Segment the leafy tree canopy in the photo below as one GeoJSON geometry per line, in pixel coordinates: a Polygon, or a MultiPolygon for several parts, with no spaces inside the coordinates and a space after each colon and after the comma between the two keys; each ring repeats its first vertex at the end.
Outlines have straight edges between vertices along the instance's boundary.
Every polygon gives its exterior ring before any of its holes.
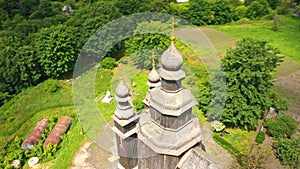
{"type": "Polygon", "coordinates": [[[273,79],[271,74],[282,60],[278,55],[279,54],[279,50],[267,44],[267,42],[248,38],[247,39],[243,39],[237,42],[236,48],[228,50],[226,56],[222,61],[223,68],[226,74],[227,92],[225,108],[223,113],[222,120],[225,124],[242,127],[249,129],[254,129],[257,124],[257,120],[263,117],[264,112],[270,105],[270,98],[268,97],[273,84],[272,85],[273,79]]]}
{"type": "MultiPolygon", "coordinates": [[[[138,24],[134,32],[135,36],[132,37],[125,41],[126,54],[130,55],[130,57],[142,67],[149,68],[151,67],[152,60],[151,57],[151,52],[156,49],[161,51],[157,52],[156,56],[160,56],[162,51],[163,51],[167,48],[170,43],[169,35],[168,37],[165,33],[170,32],[170,26],[159,21],[152,21],[150,22],[142,22],[138,24]]],[[[156,61],[160,58],[156,57],[156,61]]]]}
{"type": "Polygon", "coordinates": [[[37,46],[39,61],[45,73],[48,77],[56,78],[69,71],[73,69],[77,56],[79,49],[77,41],[78,41],[76,34],[73,33],[76,32],[76,28],[71,27],[67,27],[63,25],[54,26],[49,28],[45,28],[40,31],[37,35],[37,46]]]}

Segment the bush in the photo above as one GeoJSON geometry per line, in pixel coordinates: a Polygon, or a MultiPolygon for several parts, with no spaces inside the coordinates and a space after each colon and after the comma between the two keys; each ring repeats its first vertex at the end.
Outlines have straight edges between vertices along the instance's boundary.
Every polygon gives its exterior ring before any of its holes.
{"type": "Polygon", "coordinates": [[[247,18],[241,18],[240,20],[236,21],[236,24],[251,24],[251,21],[247,18]]]}
{"type": "Polygon", "coordinates": [[[295,140],[280,139],[275,142],[274,146],[276,149],[276,155],[279,159],[280,157],[281,162],[286,165],[290,165],[294,168],[300,168],[300,137],[299,137],[295,140]]]}
{"type": "Polygon", "coordinates": [[[262,144],[264,142],[265,138],[265,133],[261,131],[258,133],[257,139],[256,137],[256,142],[260,144],[262,144]]]}
{"type": "Polygon", "coordinates": [[[266,2],[265,4],[264,1],[260,2],[256,1],[253,1],[248,7],[246,13],[246,17],[250,19],[258,19],[269,13],[269,9],[266,2]]]}
{"type": "Polygon", "coordinates": [[[247,7],[242,5],[243,6],[239,6],[235,8],[235,10],[236,14],[239,19],[244,18],[246,15],[247,7]]]}
{"type": "Polygon", "coordinates": [[[267,127],[268,132],[272,137],[279,138],[290,138],[296,131],[298,127],[297,123],[291,116],[282,114],[283,115],[278,115],[276,119],[266,119],[265,123],[265,127],[267,127]]]}
{"type": "Polygon", "coordinates": [[[102,68],[106,69],[110,69],[110,70],[114,69],[116,65],[116,61],[115,58],[107,57],[103,59],[100,64],[102,68]]]}
{"type": "Polygon", "coordinates": [[[61,88],[61,86],[59,82],[59,81],[53,79],[50,79],[46,80],[43,84],[43,85],[42,89],[47,92],[49,93],[53,93],[57,91],[61,88]]]}

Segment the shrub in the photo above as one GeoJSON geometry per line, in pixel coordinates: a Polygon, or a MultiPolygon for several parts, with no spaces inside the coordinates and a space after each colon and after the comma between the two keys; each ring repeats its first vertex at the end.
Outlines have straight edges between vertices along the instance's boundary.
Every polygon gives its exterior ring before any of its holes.
{"type": "Polygon", "coordinates": [[[235,10],[236,14],[239,19],[244,18],[246,15],[247,7],[242,5],[243,6],[239,6],[235,8],[235,10]]]}
{"type": "Polygon", "coordinates": [[[265,133],[261,131],[258,133],[257,139],[256,137],[256,142],[260,144],[262,144],[264,142],[265,138],[265,133]]]}
{"type": "Polygon", "coordinates": [[[59,82],[59,81],[53,79],[50,79],[46,80],[43,84],[43,85],[42,89],[47,92],[49,93],[53,93],[57,91],[61,88],[61,86],[59,82]]]}
{"type": "Polygon", "coordinates": [[[246,13],[246,17],[252,19],[258,19],[265,15],[269,13],[269,9],[267,5],[265,3],[256,1],[253,1],[248,7],[246,13]]]}
{"type": "Polygon", "coordinates": [[[106,69],[110,69],[110,70],[114,69],[116,65],[116,61],[115,58],[107,57],[103,59],[100,64],[102,68],[106,69]]]}
{"type": "Polygon", "coordinates": [[[237,21],[236,20],[236,24],[251,24],[251,21],[247,18],[242,18],[237,21]]]}
{"type": "Polygon", "coordinates": [[[276,149],[276,156],[280,159],[283,164],[290,165],[294,168],[300,168],[300,138],[299,136],[296,140],[280,139],[275,142],[274,146],[276,149]]]}
{"type": "Polygon", "coordinates": [[[282,114],[283,115],[278,115],[276,119],[266,119],[265,123],[265,127],[267,127],[268,131],[268,132],[272,137],[279,138],[290,138],[296,131],[298,126],[297,123],[291,116],[282,114]]]}

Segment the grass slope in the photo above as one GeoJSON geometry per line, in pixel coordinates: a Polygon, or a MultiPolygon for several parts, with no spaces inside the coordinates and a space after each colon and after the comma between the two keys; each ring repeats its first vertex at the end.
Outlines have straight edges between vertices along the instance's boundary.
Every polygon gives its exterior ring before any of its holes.
{"type": "Polygon", "coordinates": [[[278,31],[273,31],[273,21],[270,20],[256,21],[251,24],[234,25],[216,26],[210,26],[213,28],[235,37],[238,38],[245,38],[249,37],[268,41],[272,45],[280,49],[283,54],[299,62],[300,62],[300,19],[284,16],[281,19],[281,23],[278,31]]]}

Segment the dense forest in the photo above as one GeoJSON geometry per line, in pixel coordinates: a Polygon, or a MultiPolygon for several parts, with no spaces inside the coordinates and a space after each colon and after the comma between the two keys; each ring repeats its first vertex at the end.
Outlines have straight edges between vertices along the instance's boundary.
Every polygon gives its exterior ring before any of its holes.
{"type": "MultiPolygon", "coordinates": [[[[151,22],[145,21],[124,23],[124,29],[133,29],[136,34],[123,40],[114,46],[107,52],[103,54],[101,50],[113,41],[111,36],[106,44],[96,44],[99,48],[88,55],[84,47],[90,39],[99,29],[115,20],[132,14],[148,12],[166,13],[171,15],[178,16],[176,22],[180,23],[186,20],[196,26],[247,24],[262,20],[272,21],[272,31],[277,32],[281,23],[281,16],[300,15],[300,0],[191,0],[187,3],[178,3],[174,0],[42,0],[0,0],[0,105],[5,111],[0,119],[0,125],[8,125],[4,123],[9,118],[9,109],[3,107],[12,101],[17,100],[20,93],[36,86],[39,94],[41,92],[51,98],[50,94],[56,95],[58,105],[73,107],[73,103],[70,95],[71,87],[55,80],[58,79],[72,79],[77,58],[82,55],[97,62],[102,61],[99,66],[104,77],[98,79],[98,83],[102,81],[112,82],[116,61],[125,62],[123,56],[128,56],[140,70],[152,68],[151,54],[138,53],[138,51],[153,49],[164,51],[170,44],[169,36],[165,34],[147,33],[152,31],[144,29],[154,27],[162,32],[170,32],[170,25],[162,24],[167,21],[152,17],[151,22]],[[69,99],[63,100],[56,92],[67,87],[65,97],[69,99]],[[130,24],[131,28],[125,27],[130,24]]],[[[279,110],[287,110],[290,104],[273,88],[275,69],[284,61],[280,50],[264,40],[249,38],[243,38],[236,43],[234,48],[228,48],[221,60],[225,76],[216,73],[209,77],[203,65],[199,64],[194,66],[185,59],[185,64],[190,64],[191,72],[195,74],[195,79],[188,76],[186,82],[189,87],[196,86],[201,90],[194,93],[198,104],[197,111],[202,112],[208,121],[220,120],[219,126],[214,129],[217,134],[216,141],[237,158],[240,164],[251,168],[258,166],[257,156],[249,154],[240,154],[241,151],[229,144],[219,137],[226,128],[242,129],[246,132],[255,130],[260,120],[264,118],[266,110],[271,106],[279,110]],[[225,89],[218,85],[218,82],[226,82],[226,104],[222,103],[225,89]],[[223,110],[222,118],[216,117],[213,111],[218,111],[223,110]],[[216,82],[215,89],[211,88],[210,81],[216,82]],[[211,107],[216,108],[209,111],[211,107]]],[[[278,157],[283,164],[299,168],[299,137],[294,136],[298,127],[296,121],[288,115],[282,115],[275,119],[267,119],[265,125],[268,130],[268,134],[276,139],[274,145],[278,157]],[[289,152],[293,152],[292,157],[289,152]]],[[[13,146],[6,145],[7,152],[13,152],[21,141],[18,137],[9,139],[13,146]]],[[[143,108],[142,98],[133,98],[133,104],[138,111],[143,108]]],[[[110,84],[97,84],[101,94],[110,88],[110,84]]],[[[6,137],[12,134],[14,129],[22,125],[20,122],[2,135],[6,137]]],[[[28,106],[24,110],[29,118],[34,114],[28,106]]],[[[181,42],[177,42],[180,50],[185,47],[181,42]]],[[[70,115],[76,120],[74,112],[70,110],[70,115]]],[[[19,151],[21,155],[26,156],[25,152],[19,151]]],[[[42,99],[36,104],[43,104],[42,99]]],[[[6,158],[7,166],[10,158],[6,158]]],[[[106,109],[115,109],[110,106],[106,109]]],[[[143,73],[140,78],[147,75],[143,73]]],[[[109,30],[108,34],[115,30],[109,30]]],[[[76,127],[80,128],[78,122],[76,127]]],[[[28,157],[33,155],[27,153],[28,157]]],[[[111,115],[107,115],[108,120],[111,115]]],[[[264,132],[261,137],[265,137],[264,132]]],[[[39,153],[44,153],[41,149],[39,153]]],[[[53,158],[53,153],[49,159],[53,158]]],[[[158,51],[157,56],[161,55],[158,51]]]]}
{"type": "MultiPolygon", "coordinates": [[[[243,5],[240,0],[218,0],[214,1],[202,0],[193,0],[189,3],[183,4],[178,4],[174,1],[147,0],[141,1],[130,0],[98,1],[83,1],[85,0],[73,1],[29,0],[20,0],[16,1],[0,0],[0,46],[0,104],[2,104],[24,89],[37,84],[49,78],[64,78],[67,74],[73,70],[74,64],[83,46],[90,36],[100,27],[122,16],[143,12],[159,12],[177,15],[188,20],[193,24],[197,25],[224,24],[236,21],[242,19],[258,19],[263,17],[272,18],[276,13],[281,14],[285,14],[297,8],[290,8],[299,2],[292,3],[288,1],[278,0],[275,1],[271,0],[246,1],[243,5]]],[[[132,39],[128,39],[118,45],[106,55],[114,57],[113,52],[114,51],[126,48],[127,51],[134,51],[137,47],[133,45],[125,47],[126,41],[132,41],[132,39]]],[[[152,41],[152,46],[160,45],[158,42],[152,41]]],[[[159,47],[165,48],[168,44],[164,44],[159,47]]]]}

